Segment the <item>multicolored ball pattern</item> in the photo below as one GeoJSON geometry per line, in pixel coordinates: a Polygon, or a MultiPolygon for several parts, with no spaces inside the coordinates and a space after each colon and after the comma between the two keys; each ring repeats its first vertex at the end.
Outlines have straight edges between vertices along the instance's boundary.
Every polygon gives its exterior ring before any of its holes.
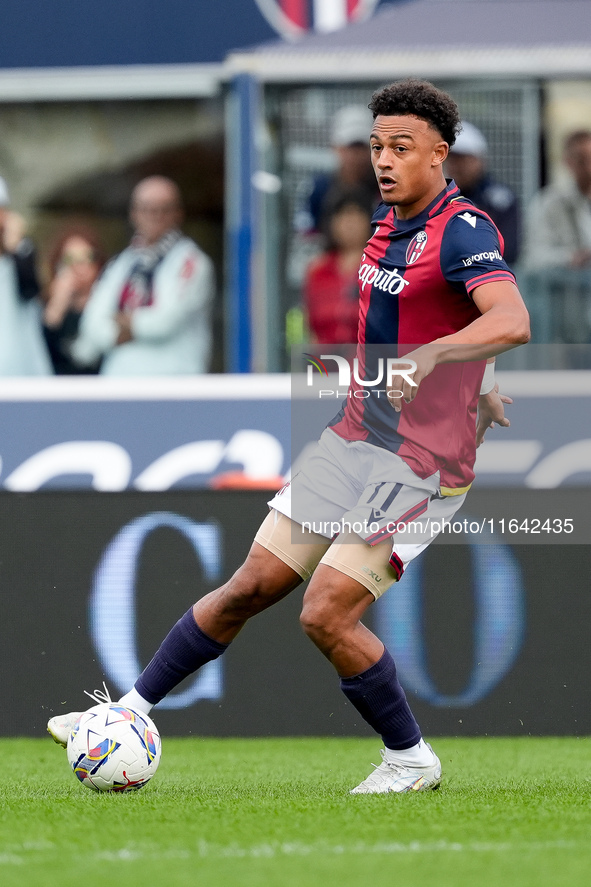
{"type": "Polygon", "coordinates": [[[101,703],[83,713],[76,722],[68,739],[67,748],[68,761],[75,775],[83,785],[100,792],[126,792],[140,789],[151,779],[158,767],[161,756],[161,738],[153,722],[148,716],[116,703],[101,703]]]}

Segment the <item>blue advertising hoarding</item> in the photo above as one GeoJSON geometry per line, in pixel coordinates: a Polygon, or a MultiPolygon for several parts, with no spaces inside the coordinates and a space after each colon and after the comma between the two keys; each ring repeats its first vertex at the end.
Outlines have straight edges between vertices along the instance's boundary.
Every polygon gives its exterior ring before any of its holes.
{"type": "MultiPolygon", "coordinates": [[[[149,491],[229,486],[279,486],[302,449],[316,438],[340,406],[335,399],[300,402],[293,398],[290,375],[255,374],[166,379],[57,378],[0,380],[0,489],[26,493],[41,489],[91,489],[114,492],[130,489],[149,491]]],[[[507,409],[512,427],[491,429],[477,455],[475,488],[493,486],[551,489],[591,485],[591,371],[564,371],[556,372],[499,372],[500,387],[515,400],[507,409]]]]}
{"type": "MultiPolygon", "coordinates": [[[[258,491],[199,491],[106,493],[60,492],[0,496],[1,556],[5,618],[0,621],[0,667],[4,688],[0,735],[44,735],[48,716],[86,706],[83,689],[101,686],[104,679],[113,696],[127,690],[173,623],[194,601],[227,579],[239,567],[266,512],[268,494],[258,491]]],[[[591,710],[587,683],[590,546],[501,545],[434,545],[409,567],[399,585],[388,591],[368,613],[368,625],[389,645],[413,708],[426,735],[586,735],[591,729],[591,710]]],[[[342,695],[336,675],[298,626],[302,588],[252,620],[223,657],[187,679],[153,713],[162,735],[371,735],[371,731],[342,695]]],[[[518,491],[530,513],[540,491],[518,491]]],[[[485,511],[495,491],[479,493],[485,511]]],[[[560,493],[549,491],[550,503],[560,493]]]]}

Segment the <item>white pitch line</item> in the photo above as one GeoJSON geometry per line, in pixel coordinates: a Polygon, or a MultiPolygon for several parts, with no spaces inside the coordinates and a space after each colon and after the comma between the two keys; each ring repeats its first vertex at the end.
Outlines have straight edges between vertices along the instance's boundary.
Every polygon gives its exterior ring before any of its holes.
{"type": "MultiPolygon", "coordinates": [[[[566,850],[570,852],[583,846],[587,847],[586,843],[570,840],[523,842],[452,842],[444,841],[378,842],[373,844],[358,842],[349,845],[320,842],[307,844],[300,842],[276,842],[245,846],[234,843],[225,845],[199,841],[195,848],[181,848],[165,850],[145,850],[137,846],[132,846],[96,852],[92,857],[107,862],[128,862],[166,860],[183,860],[213,858],[265,859],[286,857],[384,855],[439,853],[506,853],[511,851],[540,853],[549,850],[566,850]]],[[[21,853],[10,852],[0,853],[0,866],[22,865],[43,852],[51,852],[50,847],[28,847],[29,852],[22,852],[25,848],[21,846],[21,853]]]]}
{"type": "Polygon", "coordinates": [[[154,859],[161,858],[165,859],[210,858],[246,858],[250,859],[321,855],[345,856],[350,855],[386,855],[449,852],[453,853],[522,852],[539,852],[552,849],[571,850],[581,846],[581,842],[558,840],[556,841],[524,842],[453,842],[443,841],[425,842],[421,841],[401,842],[380,842],[372,844],[358,842],[349,845],[320,842],[308,844],[298,842],[272,843],[244,846],[234,843],[224,845],[200,841],[195,849],[188,848],[158,852],[150,851],[144,854],[138,847],[123,848],[113,851],[106,851],[96,854],[97,858],[112,861],[133,861],[141,858],[154,859]]]}

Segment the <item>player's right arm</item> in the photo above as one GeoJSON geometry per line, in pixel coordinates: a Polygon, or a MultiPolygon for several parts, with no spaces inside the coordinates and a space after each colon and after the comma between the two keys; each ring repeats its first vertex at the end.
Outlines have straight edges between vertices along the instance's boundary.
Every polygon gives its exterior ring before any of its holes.
{"type": "Polygon", "coordinates": [[[503,258],[503,246],[498,230],[487,216],[470,207],[451,218],[446,227],[441,244],[441,270],[448,284],[477,307],[481,315],[463,329],[433,341],[437,363],[478,360],[495,356],[508,349],[527,342],[530,337],[529,314],[516,284],[514,275],[503,258]]]}
{"type": "MultiPolygon", "coordinates": [[[[438,364],[481,360],[495,356],[530,340],[529,315],[517,287],[509,282],[504,281],[494,284],[487,284],[479,288],[473,299],[483,314],[462,330],[419,347],[404,356],[415,361],[417,369],[411,376],[416,385],[412,388],[406,378],[394,377],[391,388],[402,391],[402,399],[408,403],[416,397],[423,379],[431,373],[438,364]]],[[[400,401],[393,400],[394,409],[400,411],[400,401]]]]}
{"type": "Polygon", "coordinates": [[[493,282],[487,282],[474,288],[471,292],[472,299],[481,313],[480,317],[458,332],[438,339],[424,347],[435,350],[436,363],[457,362],[483,359],[495,356],[530,340],[529,314],[516,284],[509,280],[501,280],[493,282]]]}
{"type": "MultiPolygon", "coordinates": [[[[490,358],[519,345],[527,343],[530,338],[529,314],[515,282],[514,276],[502,258],[502,249],[497,230],[487,217],[467,211],[452,218],[446,229],[441,250],[441,267],[447,282],[466,297],[472,300],[480,312],[480,316],[458,332],[438,338],[406,355],[417,363],[417,368],[413,375],[415,386],[411,387],[406,379],[394,378],[392,387],[401,390],[403,400],[410,403],[416,396],[422,381],[440,363],[475,361],[490,358]]],[[[399,412],[401,400],[392,399],[393,407],[399,412]]]]}

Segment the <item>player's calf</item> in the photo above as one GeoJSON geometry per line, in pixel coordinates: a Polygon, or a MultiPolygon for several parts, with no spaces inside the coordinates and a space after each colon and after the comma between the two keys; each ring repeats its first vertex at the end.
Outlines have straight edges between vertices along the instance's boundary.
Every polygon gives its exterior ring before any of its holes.
{"type": "MultiPolygon", "coordinates": [[[[274,555],[255,543],[245,563],[224,586],[207,595],[185,613],[173,627],[150,662],[139,677],[134,686],[123,698],[126,706],[146,714],[185,678],[224,653],[227,647],[248,619],[265,609],[287,594],[301,582],[301,577],[274,555]]],[[[72,712],[50,718],[47,728],[54,741],[65,747],[70,733],[81,712],[72,712]]]]}

